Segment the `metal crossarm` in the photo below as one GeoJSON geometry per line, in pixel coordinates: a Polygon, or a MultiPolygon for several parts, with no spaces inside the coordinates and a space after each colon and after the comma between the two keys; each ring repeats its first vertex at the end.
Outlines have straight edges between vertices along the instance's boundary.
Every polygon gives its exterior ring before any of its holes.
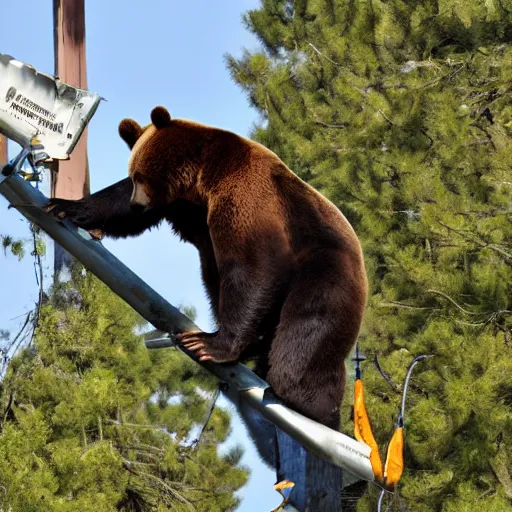
{"type": "Polygon", "coordinates": [[[0,174],[0,193],[24,216],[42,229],[161,332],[146,342],[148,348],[176,346],[227,385],[229,393],[234,393],[269,420],[318,457],[336,466],[346,469],[360,478],[369,481],[375,481],[370,458],[371,449],[366,445],[303,416],[283,405],[273,394],[268,384],[242,364],[217,364],[209,362],[200,362],[182,346],[173,344],[174,335],[183,331],[199,329],[194,323],[157,293],[113,255],[98,241],[93,239],[88,232],[78,228],[68,221],[61,222],[42,210],[48,200],[45,196],[20,177],[18,172],[27,154],[26,150],[22,157],[17,160],[15,165],[6,166],[0,174]]]}

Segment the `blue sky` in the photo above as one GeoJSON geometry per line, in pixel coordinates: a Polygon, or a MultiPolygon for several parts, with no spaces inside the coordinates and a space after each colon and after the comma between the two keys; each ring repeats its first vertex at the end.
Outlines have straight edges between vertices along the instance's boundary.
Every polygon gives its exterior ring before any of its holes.
{"type": "MultiPolygon", "coordinates": [[[[122,118],[131,117],[143,124],[149,122],[150,109],[159,104],[166,106],[174,117],[187,118],[233,131],[244,136],[248,135],[254,122],[258,120],[256,112],[250,108],[244,94],[230,79],[222,56],[227,52],[240,56],[243,47],[253,49],[258,46],[256,39],[246,31],[241,20],[242,13],[259,5],[259,0],[199,1],[156,0],[145,2],[128,2],[117,0],[86,0],[87,59],[89,88],[105,98],[89,126],[89,162],[91,173],[91,187],[93,192],[125,177],[127,173],[128,150],[117,134],[117,126],[122,118]]],[[[195,249],[177,241],[166,225],[136,239],[105,242],[106,247],[173,304],[195,305],[198,312],[197,324],[207,331],[210,327],[208,308],[199,275],[199,262],[195,249]]],[[[24,0],[21,4],[17,2],[2,2],[2,30],[0,34],[0,51],[31,64],[42,72],[53,72],[52,2],[48,0],[24,0]]],[[[28,257],[20,263],[12,256],[0,257],[0,327],[15,332],[25,312],[32,308],[38,298],[32,259],[28,257]]],[[[241,442],[247,450],[243,462],[251,468],[251,480],[242,493],[244,500],[238,510],[242,512],[260,512],[274,508],[281,500],[272,487],[276,477],[258,459],[239,421],[234,420],[231,442],[241,442]]],[[[0,195],[0,234],[28,236],[26,222],[15,210],[7,210],[7,203],[0,195]]],[[[49,271],[52,260],[51,253],[45,260],[45,266],[49,271]]]]}

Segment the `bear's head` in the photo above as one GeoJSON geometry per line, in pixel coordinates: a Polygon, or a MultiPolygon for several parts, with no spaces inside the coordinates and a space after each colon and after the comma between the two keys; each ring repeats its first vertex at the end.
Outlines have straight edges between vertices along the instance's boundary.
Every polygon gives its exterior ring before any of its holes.
{"type": "Polygon", "coordinates": [[[119,134],[131,150],[131,156],[129,162],[129,175],[134,185],[131,200],[132,205],[148,208],[164,207],[178,197],[188,196],[197,179],[197,174],[202,147],[201,138],[201,131],[195,123],[179,120],[171,120],[170,114],[164,107],[158,106],[151,111],[151,123],[143,128],[135,121],[131,119],[123,119],[119,126],[119,134]]]}

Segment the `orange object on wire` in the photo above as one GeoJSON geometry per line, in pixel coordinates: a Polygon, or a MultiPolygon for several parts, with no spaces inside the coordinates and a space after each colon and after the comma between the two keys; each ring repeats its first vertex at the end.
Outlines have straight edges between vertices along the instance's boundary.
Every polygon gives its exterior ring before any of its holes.
{"type": "MultiPolygon", "coordinates": [[[[364,388],[361,378],[360,362],[366,360],[359,352],[359,344],[356,344],[356,354],[354,360],[356,364],[354,395],[354,431],[356,439],[370,447],[370,460],[376,481],[384,485],[383,493],[396,487],[402,475],[404,467],[403,455],[404,445],[404,411],[408,385],[414,366],[420,361],[433,356],[427,355],[416,356],[408,369],[404,383],[401,405],[394,433],[388,447],[385,465],[383,469],[378,446],[373,435],[369,419],[364,402],[364,388]]],[[[382,493],[379,502],[379,511],[383,495],[382,493]]]]}
{"type": "Polygon", "coordinates": [[[404,427],[398,426],[395,431],[389,444],[384,471],[384,482],[387,488],[394,488],[398,483],[402,475],[404,467],[403,458],[404,439],[403,428],[404,427]]]}
{"type": "Polygon", "coordinates": [[[371,448],[370,460],[376,480],[382,481],[383,477],[383,472],[382,463],[378,447],[372,432],[371,426],[364,402],[364,387],[362,382],[359,378],[355,381],[354,390],[354,428],[355,438],[359,441],[364,443],[371,448]]]}

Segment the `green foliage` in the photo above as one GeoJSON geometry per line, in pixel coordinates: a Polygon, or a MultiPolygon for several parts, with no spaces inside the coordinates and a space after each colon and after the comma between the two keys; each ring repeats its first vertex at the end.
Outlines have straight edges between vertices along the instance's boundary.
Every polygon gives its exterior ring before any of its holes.
{"type": "Polygon", "coordinates": [[[237,449],[219,457],[217,444],[226,440],[230,426],[229,413],[216,408],[199,442],[194,442],[194,433],[203,422],[215,387],[215,381],[187,357],[173,349],[147,351],[137,332],[144,326],[144,321],[127,305],[90,274],[75,272],[72,291],[69,284],[53,292],[42,308],[33,344],[12,360],[0,389],[1,418],[0,447],[0,508],[31,512],[52,510],[57,512],[92,511],[234,511],[239,500],[234,493],[247,481],[247,470],[241,467],[237,449]],[[74,301],[65,301],[71,290],[74,301]]]}
{"type": "MultiPolygon", "coordinates": [[[[403,1],[263,0],[261,8],[248,12],[243,21],[262,43],[263,50],[226,60],[234,80],[240,84],[263,119],[252,135],[277,153],[294,171],[337,204],[356,229],[363,243],[370,284],[370,297],[360,341],[369,361],[364,365],[367,405],[380,445],[384,447],[391,434],[400,399],[402,379],[413,356],[425,353],[436,355],[417,368],[408,397],[406,420],[406,469],[401,486],[401,497],[390,501],[388,510],[449,511],[483,510],[504,511],[512,508],[512,389],[510,383],[512,372],[512,91],[512,8],[506,1],[403,1]],[[376,359],[389,377],[386,382],[371,361],[376,359]]],[[[375,510],[375,491],[359,503],[359,510],[375,510]]],[[[350,429],[348,398],[342,422],[350,429]]]]}
{"type": "Polygon", "coordinates": [[[24,244],[22,240],[14,240],[11,236],[7,235],[0,235],[1,240],[3,249],[5,254],[7,254],[7,250],[11,250],[9,251],[20,260],[24,257],[24,244]]]}
{"type": "Polygon", "coordinates": [[[0,234],[0,239],[4,253],[7,255],[8,250],[21,261],[25,255],[25,249],[29,243],[32,247],[31,255],[38,257],[44,256],[46,252],[46,245],[41,232],[40,228],[30,223],[30,230],[33,236],[29,239],[14,239],[9,235],[4,235],[0,234]]]}

